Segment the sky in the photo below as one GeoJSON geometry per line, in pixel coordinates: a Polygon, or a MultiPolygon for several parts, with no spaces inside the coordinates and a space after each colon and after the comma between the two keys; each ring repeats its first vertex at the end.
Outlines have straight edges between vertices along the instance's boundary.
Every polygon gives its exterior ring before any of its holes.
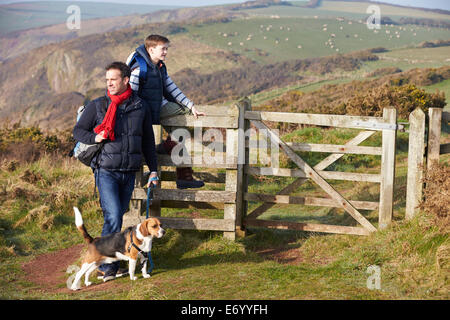
{"type": "MultiPolygon", "coordinates": [[[[167,5],[186,6],[200,6],[215,5],[229,3],[241,3],[246,1],[244,0],[162,0],[128,0],[130,1],[122,0],[74,0],[77,1],[102,2],[126,3],[147,4],[154,4],[152,5],[161,4],[167,5]]],[[[380,2],[383,2],[408,6],[420,7],[429,8],[435,8],[442,9],[450,11],[450,0],[380,0],[380,2]]],[[[0,4],[4,4],[17,2],[40,1],[38,0],[0,0],[0,4]]],[[[52,1],[64,1],[66,2],[71,0],[49,0],[52,1]]]]}

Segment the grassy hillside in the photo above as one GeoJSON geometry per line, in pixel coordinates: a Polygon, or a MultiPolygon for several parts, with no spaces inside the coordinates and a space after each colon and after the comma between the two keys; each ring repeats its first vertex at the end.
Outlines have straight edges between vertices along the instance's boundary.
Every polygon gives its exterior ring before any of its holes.
{"type": "Polygon", "coordinates": [[[58,2],[40,1],[38,2],[28,2],[0,5],[0,34],[4,34],[15,31],[33,28],[49,25],[65,23],[70,15],[66,11],[69,6],[74,5],[79,6],[81,14],[80,17],[82,21],[93,19],[138,14],[144,14],[160,10],[170,9],[174,9],[179,7],[160,5],[130,5],[114,3],[82,2],[72,2],[66,1],[58,2]]]}
{"type": "MultiPolygon", "coordinates": [[[[416,8],[412,8],[389,5],[390,4],[377,4],[380,8],[380,10],[383,16],[388,16],[392,18],[403,17],[407,16],[410,17],[424,18],[449,20],[450,18],[449,14],[445,14],[429,11],[421,10],[416,8]]],[[[321,1],[320,5],[317,9],[323,10],[359,14],[363,14],[366,10],[369,5],[367,2],[354,2],[350,4],[345,1],[321,1]]]]}
{"type": "MultiPolygon", "coordinates": [[[[167,61],[169,73],[183,91],[198,103],[229,103],[245,95],[254,95],[258,104],[276,97],[289,90],[313,91],[324,85],[381,77],[379,69],[394,67],[404,71],[414,68],[439,67],[449,64],[448,58],[450,46],[432,47],[423,47],[426,41],[448,40],[448,29],[413,25],[383,25],[380,30],[370,30],[355,17],[342,17],[335,12],[331,15],[302,15],[294,10],[315,10],[319,12],[321,8],[303,8],[296,6],[268,6],[258,9],[247,9],[240,5],[200,8],[186,8],[142,15],[138,18],[129,16],[95,20],[77,33],[67,34],[44,28],[6,37],[2,50],[13,50],[5,54],[20,55],[0,63],[0,119],[20,121],[25,125],[40,125],[44,128],[66,128],[72,126],[71,116],[82,102],[95,97],[95,93],[104,92],[103,68],[107,61],[125,60],[131,51],[138,46],[149,33],[159,33],[167,35],[171,40],[171,47],[167,61]],[[42,39],[49,40],[47,30],[52,37],[69,40],[47,45],[27,52],[29,44],[38,45],[42,39]],[[388,49],[372,53],[373,58],[361,59],[355,56],[359,50],[380,47],[388,49]],[[269,15],[273,10],[292,9],[292,16],[269,15]],[[251,10],[266,10],[257,17],[251,10]]],[[[434,83],[440,91],[448,92],[447,82],[439,85],[434,83]]]]}
{"type": "MultiPolygon", "coordinates": [[[[94,236],[100,235],[103,221],[97,198],[93,195],[93,178],[91,170],[79,163],[61,155],[46,153],[31,159],[29,155],[1,153],[0,188],[0,284],[2,299],[142,299],[146,300],[183,299],[449,299],[448,275],[449,261],[448,214],[441,216],[435,213],[432,203],[413,220],[406,222],[404,216],[406,173],[406,133],[400,133],[397,159],[394,213],[394,221],[388,229],[366,236],[353,236],[298,232],[254,228],[249,230],[248,236],[233,242],[223,239],[220,233],[210,232],[169,230],[165,237],[154,241],[152,256],[156,266],[151,279],[143,279],[139,273],[136,283],[124,277],[104,284],[92,276],[93,286],[75,293],[66,289],[66,282],[72,274],[66,272],[71,265],[80,265],[79,257],[85,246],[74,224],[72,206],[76,205],[81,209],[87,229],[94,236]],[[367,285],[367,267],[375,264],[381,269],[381,290],[368,290],[367,285]]],[[[266,213],[265,218],[324,223],[352,224],[354,219],[336,209],[278,205],[266,213]]],[[[311,128],[294,132],[282,138],[291,141],[326,142],[339,143],[356,134],[347,130],[324,129],[311,128]]],[[[58,149],[61,145],[35,130],[10,130],[2,145],[14,142],[18,147],[29,137],[58,149]]],[[[250,180],[250,190],[257,192],[272,193],[288,182],[285,178],[267,178],[250,180]]],[[[366,198],[377,197],[377,187],[340,183],[335,186],[341,191],[366,198]]],[[[222,217],[220,211],[204,211],[192,209],[163,209],[163,216],[197,216],[222,217]]],[[[359,165],[361,170],[379,167],[379,161],[368,163],[365,159],[348,157],[339,164],[339,170],[353,170],[359,165]]],[[[428,183],[446,193],[449,179],[449,157],[443,157],[439,175],[442,184],[428,183]]],[[[313,184],[306,184],[297,194],[313,194],[318,192],[313,184]]],[[[377,212],[363,212],[370,219],[376,220],[377,212]]],[[[318,161],[306,155],[307,162],[318,161]]],[[[371,143],[380,143],[379,135],[371,143]]],[[[448,203],[449,197],[439,199],[448,203]]],[[[250,203],[251,209],[258,203],[250,203]]]]}
{"type": "MultiPolygon", "coordinates": [[[[395,77],[394,73],[401,77],[402,73],[413,75],[423,74],[429,68],[438,68],[446,69],[449,64],[448,57],[450,53],[450,47],[439,47],[435,48],[404,48],[396,49],[374,54],[378,56],[378,60],[363,61],[358,69],[346,72],[341,70],[322,75],[308,75],[304,77],[309,80],[304,82],[300,80],[298,83],[264,91],[250,95],[254,106],[260,106],[272,99],[279,97],[289,91],[305,93],[314,95],[316,90],[318,92],[324,87],[338,85],[343,85],[352,81],[363,81],[380,79],[384,77],[386,79],[395,77]]],[[[419,80],[417,77],[410,82],[430,93],[443,92],[447,103],[445,109],[450,109],[450,94],[449,96],[450,84],[446,80],[435,83],[426,83],[425,79],[419,80]]],[[[330,96],[334,94],[332,91],[328,91],[330,96]]],[[[351,93],[347,92],[346,97],[351,93]]],[[[332,98],[329,104],[332,104],[332,98]]]]}
{"type": "Polygon", "coordinates": [[[449,39],[449,33],[447,29],[434,28],[412,25],[389,26],[384,24],[380,30],[371,30],[361,21],[346,19],[336,20],[336,18],[309,18],[284,17],[275,19],[268,17],[257,17],[248,19],[239,19],[228,22],[194,26],[187,27],[192,38],[217,47],[224,50],[231,50],[259,62],[268,63],[303,58],[326,56],[338,53],[346,53],[358,50],[379,47],[390,49],[416,46],[420,43],[432,39],[449,39]]]}

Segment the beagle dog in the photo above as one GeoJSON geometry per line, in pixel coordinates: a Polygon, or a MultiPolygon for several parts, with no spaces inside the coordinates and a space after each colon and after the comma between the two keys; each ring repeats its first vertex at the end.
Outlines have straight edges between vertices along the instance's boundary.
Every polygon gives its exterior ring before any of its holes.
{"type": "Polygon", "coordinates": [[[88,244],[88,249],[84,256],[81,268],[77,273],[71,287],[72,291],[80,289],[80,281],[83,275],[85,275],[85,286],[91,285],[89,278],[90,274],[100,265],[106,263],[111,263],[120,260],[125,260],[129,261],[129,274],[131,280],[136,280],[135,271],[137,260],[139,257],[141,262],[145,261],[141,271],[145,279],[151,277],[147,272],[147,261],[148,263],[147,253],[151,251],[153,237],[160,238],[165,234],[165,230],[161,226],[160,221],[156,218],[152,217],[145,220],[136,226],[128,228],[121,232],[114,233],[103,237],[92,238],[88,233],[84,225],[82,217],[78,208],[74,206],[76,228],[82,233],[84,239],[88,244]]]}

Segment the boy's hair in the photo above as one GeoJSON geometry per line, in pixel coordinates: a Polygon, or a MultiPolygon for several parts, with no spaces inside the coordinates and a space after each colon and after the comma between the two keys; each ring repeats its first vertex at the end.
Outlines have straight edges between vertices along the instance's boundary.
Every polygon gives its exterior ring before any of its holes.
{"type": "Polygon", "coordinates": [[[155,47],[160,44],[163,44],[170,43],[169,39],[165,37],[160,35],[152,34],[153,35],[149,35],[145,40],[145,47],[147,50],[151,47],[155,47]]]}
{"type": "Polygon", "coordinates": [[[130,67],[126,64],[122,62],[116,61],[117,62],[113,62],[106,66],[105,70],[107,71],[111,69],[115,69],[120,71],[122,79],[126,77],[130,78],[131,76],[131,71],[130,67]]]}

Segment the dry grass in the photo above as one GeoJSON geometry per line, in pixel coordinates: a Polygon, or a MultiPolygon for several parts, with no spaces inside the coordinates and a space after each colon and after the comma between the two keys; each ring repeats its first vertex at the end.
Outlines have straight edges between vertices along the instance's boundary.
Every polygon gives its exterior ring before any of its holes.
{"type": "Polygon", "coordinates": [[[422,202],[420,207],[434,217],[434,221],[440,230],[448,232],[450,228],[450,167],[445,165],[436,165],[427,171],[424,181],[426,185],[424,192],[424,201],[422,202]]]}
{"type": "MultiPolygon", "coordinates": [[[[436,209],[438,213],[422,212],[410,221],[397,220],[388,228],[366,237],[338,235],[309,234],[262,229],[252,229],[248,236],[235,242],[224,240],[219,233],[169,230],[166,236],[155,243],[153,254],[157,271],[149,281],[142,280],[128,291],[122,289],[130,285],[128,279],[119,279],[111,286],[113,290],[83,291],[72,297],[83,299],[275,299],[448,299],[449,285],[450,247],[448,232],[433,221],[445,216],[441,208],[449,208],[442,195],[448,196],[448,178],[448,167],[433,170],[437,177],[428,176],[427,191],[441,194],[434,207],[430,205],[433,198],[427,197],[426,205],[436,209]],[[369,291],[366,286],[367,275],[366,270],[371,264],[381,267],[382,291],[369,291]]],[[[53,157],[49,154],[43,154],[38,161],[4,166],[0,172],[0,272],[0,288],[6,298],[68,298],[64,290],[68,275],[62,270],[58,275],[59,289],[39,286],[39,290],[29,290],[22,282],[23,270],[19,267],[12,271],[3,261],[18,265],[32,257],[43,260],[42,255],[57,250],[71,248],[82,242],[74,226],[72,205],[80,207],[92,235],[100,234],[103,219],[97,198],[93,196],[93,176],[91,170],[78,162],[63,156],[53,157]]],[[[348,193],[368,192],[366,187],[355,185],[355,190],[349,188],[348,193]]],[[[397,170],[397,175],[406,176],[405,170],[397,170]]],[[[399,162],[400,169],[404,168],[407,163],[399,162]]],[[[267,180],[256,184],[271,184],[267,180]]]]}
{"type": "Polygon", "coordinates": [[[27,223],[32,222],[36,222],[42,231],[47,230],[52,228],[54,220],[54,215],[49,215],[50,208],[46,205],[43,205],[33,209],[24,217],[19,220],[14,224],[14,228],[20,227],[27,223]]]}

